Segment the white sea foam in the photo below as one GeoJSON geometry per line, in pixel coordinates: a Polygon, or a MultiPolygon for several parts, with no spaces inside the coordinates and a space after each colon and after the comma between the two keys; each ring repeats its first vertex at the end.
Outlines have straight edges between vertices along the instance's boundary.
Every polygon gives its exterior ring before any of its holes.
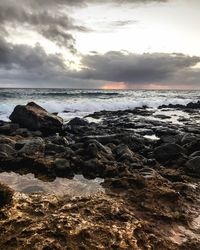
{"type": "Polygon", "coordinates": [[[0,120],[7,120],[14,107],[19,104],[26,104],[27,102],[34,101],[46,109],[50,112],[58,112],[63,118],[67,120],[76,116],[83,116],[96,111],[107,110],[113,111],[118,110],[132,109],[136,107],[148,106],[149,107],[156,108],[161,105],[174,104],[181,104],[185,105],[190,102],[194,101],[198,101],[198,97],[200,96],[200,91],[194,92],[196,91],[113,91],[111,92],[107,91],[87,90],[89,91],[73,90],[43,90],[10,90],[1,90],[0,95],[0,120]]]}

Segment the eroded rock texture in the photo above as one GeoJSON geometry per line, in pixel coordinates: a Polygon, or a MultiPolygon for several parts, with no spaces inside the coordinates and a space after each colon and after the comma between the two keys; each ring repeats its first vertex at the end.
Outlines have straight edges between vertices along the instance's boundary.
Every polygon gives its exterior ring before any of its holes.
{"type": "Polygon", "coordinates": [[[0,188],[0,249],[112,249],[147,249],[166,250],[183,249],[187,250],[200,248],[200,187],[199,183],[200,171],[199,159],[200,141],[199,109],[195,106],[177,107],[188,113],[190,118],[181,117],[177,118],[162,113],[162,109],[158,112],[146,108],[113,112],[109,111],[98,112],[90,115],[95,122],[89,122],[88,118],[76,118],[62,126],[62,121],[56,116],[50,114],[35,104],[30,104],[26,106],[18,107],[11,116],[12,122],[0,122],[0,172],[11,171],[21,174],[34,173],[35,177],[46,182],[52,182],[58,177],[71,179],[78,174],[90,179],[101,177],[105,181],[101,184],[105,191],[80,197],[64,196],[57,196],[53,194],[37,193],[18,193],[2,184],[0,188]]]}

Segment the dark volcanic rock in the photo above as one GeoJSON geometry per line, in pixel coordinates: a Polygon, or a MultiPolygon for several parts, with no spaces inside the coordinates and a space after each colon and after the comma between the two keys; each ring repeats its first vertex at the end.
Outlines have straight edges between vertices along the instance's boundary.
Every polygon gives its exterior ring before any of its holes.
{"type": "Polygon", "coordinates": [[[186,105],[176,104],[162,105],[158,107],[160,109],[167,108],[171,108],[175,109],[173,108],[178,109],[176,108],[181,109],[200,109],[200,101],[199,101],[196,103],[191,102],[186,105]]]}
{"type": "Polygon", "coordinates": [[[68,125],[75,126],[86,126],[90,123],[85,119],[76,117],[77,118],[75,118],[70,121],[69,121],[68,125]]]}
{"type": "Polygon", "coordinates": [[[33,155],[39,152],[39,153],[43,153],[45,148],[44,140],[41,138],[40,137],[36,138],[27,140],[22,140],[17,142],[16,144],[16,148],[19,149],[18,153],[20,154],[33,155]]]}
{"type": "Polygon", "coordinates": [[[3,184],[0,183],[0,208],[6,205],[11,203],[13,194],[13,191],[8,187],[3,184]]]}
{"type": "Polygon", "coordinates": [[[134,157],[133,153],[129,148],[127,145],[121,144],[119,145],[113,150],[116,155],[117,160],[120,161],[126,161],[135,162],[137,161],[134,157]]]}
{"type": "Polygon", "coordinates": [[[193,153],[189,156],[193,158],[197,156],[200,156],[200,151],[197,151],[193,153]]]}
{"type": "Polygon", "coordinates": [[[200,101],[199,101],[196,103],[191,102],[186,105],[187,108],[192,109],[200,109],[200,101]]]}
{"type": "Polygon", "coordinates": [[[0,144],[7,144],[11,146],[12,147],[14,147],[16,142],[8,137],[4,136],[0,136],[0,144]]]}
{"type": "Polygon", "coordinates": [[[168,143],[160,146],[156,148],[154,153],[155,155],[155,157],[158,161],[163,162],[169,161],[180,157],[184,152],[184,149],[180,146],[176,144],[172,143],[168,143]]]}
{"type": "MultiPolygon", "coordinates": [[[[7,125],[6,131],[9,135],[0,136],[0,171],[12,171],[22,174],[32,173],[37,178],[44,181],[53,181],[58,177],[71,178],[75,175],[82,175],[90,179],[103,178],[102,189],[90,187],[90,181],[83,180],[81,191],[86,191],[87,196],[77,197],[60,196],[56,198],[54,194],[25,194],[15,193],[12,200],[12,191],[0,185],[0,230],[1,234],[0,249],[66,249],[119,249],[164,249],[168,250],[177,249],[195,249],[195,238],[199,239],[199,195],[200,189],[198,177],[200,176],[200,138],[194,131],[199,130],[198,119],[192,115],[189,124],[172,124],[168,121],[156,121],[140,117],[153,114],[147,110],[107,111],[99,112],[97,117],[101,118],[100,123],[91,123],[79,118],[73,119],[59,134],[47,135],[53,120],[43,120],[47,112],[35,104],[31,104],[29,107],[25,106],[25,119],[42,126],[37,130],[33,131],[22,127],[10,132],[6,122],[0,122],[0,126],[7,125]],[[148,140],[141,136],[148,134],[162,135],[159,141],[148,140]],[[94,195],[87,194],[90,188],[94,191],[94,195]],[[44,127],[47,131],[44,135],[44,127]]],[[[24,183],[20,183],[23,192],[32,191],[41,191],[41,187],[37,185],[23,187],[24,183]]],[[[73,191],[74,187],[70,182],[66,188],[73,191]]],[[[91,180],[92,183],[101,182],[101,180],[91,180]]],[[[57,125],[53,126],[53,131],[57,131],[57,125]]],[[[62,188],[58,182],[55,188],[62,188]]],[[[24,110],[20,115],[22,120],[24,110]]],[[[159,118],[167,118],[163,116],[159,118]]]]}
{"type": "Polygon", "coordinates": [[[53,153],[53,154],[58,153],[64,153],[65,151],[65,147],[61,145],[59,145],[52,143],[47,143],[45,149],[46,154],[53,153]]]}
{"type": "Polygon", "coordinates": [[[10,156],[15,154],[15,151],[12,146],[11,146],[7,144],[0,144],[0,151],[1,153],[5,153],[6,155],[10,156]]]}
{"type": "Polygon", "coordinates": [[[55,161],[55,170],[58,175],[63,176],[73,176],[73,173],[70,167],[70,162],[65,159],[59,158],[58,157],[55,161]]]}
{"type": "Polygon", "coordinates": [[[186,165],[186,169],[199,175],[200,175],[200,156],[197,156],[192,159],[188,161],[187,161],[186,165]]]}
{"type": "Polygon", "coordinates": [[[61,131],[63,123],[62,118],[59,117],[49,113],[44,109],[38,105],[33,102],[31,102],[26,105],[25,106],[21,105],[16,106],[13,112],[9,117],[11,121],[17,123],[22,127],[27,128],[34,131],[37,130],[41,131],[45,134],[48,134],[57,132],[61,131]]]}
{"type": "Polygon", "coordinates": [[[14,123],[2,123],[4,124],[0,125],[0,134],[8,135],[10,134],[19,128],[19,125],[14,123]]]}
{"type": "Polygon", "coordinates": [[[200,148],[200,139],[198,138],[196,139],[195,139],[189,143],[184,145],[184,149],[185,147],[189,153],[192,154],[194,152],[199,150],[200,148]]]}

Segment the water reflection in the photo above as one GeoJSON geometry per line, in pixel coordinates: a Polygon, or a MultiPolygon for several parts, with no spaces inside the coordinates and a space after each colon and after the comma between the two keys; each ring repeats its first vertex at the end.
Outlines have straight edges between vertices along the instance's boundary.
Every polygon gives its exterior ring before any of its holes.
{"type": "Polygon", "coordinates": [[[37,193],[54,194],[57,196],[62,196],[66,195],[73,196],[86,196],[94,194],[100,192],[104,192],[103,188],[100,184],[105,180],[98,178],[91,180],[86,179],[81,175],[75,175],[74,179],[70,180],[65,178],[57,178],[52,182],[45,182],[36,178],[35,178],[33,174],[21,175],[13,172],[7,173],[9,172],[0,173],[0,182],[6,184],[11,188],[18,192],[27,193],[37,193]]]}

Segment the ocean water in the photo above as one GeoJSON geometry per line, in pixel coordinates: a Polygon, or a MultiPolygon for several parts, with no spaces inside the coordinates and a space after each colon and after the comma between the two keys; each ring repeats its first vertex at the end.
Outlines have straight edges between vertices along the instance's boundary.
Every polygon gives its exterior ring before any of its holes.
{"type": "Polygon", "coordinates": [[[31,101],[35,102],[50,112],[58,112],[66,121],[76,116],[82,117],[95,111],[108,110],[118,110],[131,109],[145,105],[149,107],[156,108],[163,104],[186,104],[192,101],[197,102],[200,98],[200,91],[184,91],[176,90],[178,91],[162,90],[85,90],[63,89],[0,89],[0,120],[9,120],[9,116],[17,104],[25,104],[31,101]]]}

